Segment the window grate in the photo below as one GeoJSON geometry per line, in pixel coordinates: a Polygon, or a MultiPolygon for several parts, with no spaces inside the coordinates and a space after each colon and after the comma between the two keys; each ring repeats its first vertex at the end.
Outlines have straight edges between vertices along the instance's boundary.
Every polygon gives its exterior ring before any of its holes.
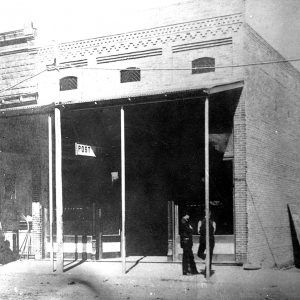
{"type": "Polygon", "coordinates": [[[77,89],[77,77],[73,76],[69,76],[60,79],[60,91],[63,91],[77,89]]]}
{"type": "Polygon", "coordinates": [[[141,78],[140,73],[140,69],[136,68],[128,68],[124,70],[122,70],[120,71],[121,79],[121,83],[131,82],[140,81],[141,78]]]}
{"type": "Polygon", "coordinates": [[[201,57],[203,58],[199,58],[192,61],[192,74],[198,74],[210,72],[215,72],[215,58],[209,57],[201,57]]]}

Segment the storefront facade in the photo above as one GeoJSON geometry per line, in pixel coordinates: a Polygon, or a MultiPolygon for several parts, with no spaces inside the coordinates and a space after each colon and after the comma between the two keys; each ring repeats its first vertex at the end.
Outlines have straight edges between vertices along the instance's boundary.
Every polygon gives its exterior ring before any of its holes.
{"type": "MultiPolygon", "coordinates": [[[[17,52],[8,47],[1,57],[13,71],[13,76],[30,61],[31,68],[24,68],[28,77],[40,73],[27,84],[3,93],[1,129],[6,138],[1,150],[3,176],[1,209],[2,213],[17,211],[15,227],[1,217],[2,226],[6,231],[17,232],[19,215],[32,216],[32,254],[37,258],[48,257],[57,252],[58,261],[63,261],[63,256],[99,259],[126,252],[127,256],[165,256],[172,261],[179,259],[181,253],[178,228],[183,209],[189,209],[194,228],[204,212],[205,187],[205,121],[209,127],[209,183],[210,206],[217,223],[215,261],[250,262],[271,265],[286,265],[293,261],[289,231],[286,201],[295,202],[299,193],[296,183],[288,200],[281,200],[273,195],[284,190],[281,171],[269,167],[271,158],[267,154],[267,150],[281,143],[290,148],[291,141],[270,129],[278,120],[282,121],[281,127],[290,132],[295,118],[296,99],[289,86],[299,89],[299,74],[288,64],[258,66],[249,63],[282,58],[279,54],[267,44],[245,23],[243,1],[232,1],[232,5],[210,15],[192,0],[188,5],[169,9],[185,9],[187,17],[179,23],[166,20],[166,26],[38,48],[34,47],[34,31],[24,42],[12,35],[11,39],[20,47],[17,52]],[[279,238],[273,230],[275,217],[281,216],[281,225],[276,227],[281,233],[279,238]],[[278,93],[288,99],[294,99],[282,107],[276,99],[278,93]],[[285,115],[289,110],[290,123],[284,123],[285,115]],[[12,201],[19,209],[10,208],[12,201]],[[269,177],[268,185],[261,182],[269,177]],[[20,63],[15,63],[17,55],[20,63]]],[[[289,158],[276,146],[277,159],[286,167],[300,155],[295,152],[289,158]]],[[[288,176],[297,172],[293,168],[284,170],[288,176]]],[[[199,238],[195,229],[195,253],[199,238]]],[[[294,131],[293,139],[300,139],[294,131]]]]}

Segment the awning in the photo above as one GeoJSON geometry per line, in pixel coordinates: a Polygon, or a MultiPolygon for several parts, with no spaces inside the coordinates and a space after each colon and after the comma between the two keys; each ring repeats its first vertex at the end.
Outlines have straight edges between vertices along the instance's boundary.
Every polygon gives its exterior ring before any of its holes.
{"type": "Polygon", "coordinates": [[[232,82],[211,86],[202,87],[184,90],[170,89],[159,90],[155,90],[150,93],[132,93],[121,97],[111,98],[105,98],[97,99],[86,101],[86,100],[78,102],[64,102],[55,104],[56,107],[62,107],[69,110],[84,109],[92,109],[97,106],[101,107],[124,106],[124,107],[128,106],[145,104],[176,101],[193,99],[200,98],[204,98],[208,95],[214,95],[218,93],[234,90],[240,89],[244,86],[244,81],[240,81],[232,82]]]}
{"type": "Polygon", "coordinates": [[[158,90],[154,90],[149,93],[132,93],[113,98],[89,99],[81,101],[71,102],[73,101],[65,102],[58,102],[47,105],[37,105],[31,106],[0,109],[0,117],[6,117],[37,114],[46,114],[52,112],[55,107],[62,108],[69,110],[84,109],[93,109],[97,107],[126,106],[164,102],[194,99],[199,98],[205,98],[206,96],[233,90],[241,89],[244,84],[244,80],[234,82],[222,83],[215,85],[189,89],[185,90],[170,89],[158,90]]]}

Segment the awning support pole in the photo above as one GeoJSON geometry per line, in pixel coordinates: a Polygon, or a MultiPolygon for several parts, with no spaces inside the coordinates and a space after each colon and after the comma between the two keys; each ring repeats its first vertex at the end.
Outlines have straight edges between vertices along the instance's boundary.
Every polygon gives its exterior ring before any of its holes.
{"type": "Polygon", "coordinates": [[[52,266],[52,271],[54,271],[54,259],[53,238],[53,167],[52,162],[53,164],[52,149],[52,118],[50,114],[48,117],[48,158],[49,164],[48,168],[49,174],[49,221],[50,249],[50,258],[52,266]]]}
{"type": "Polygon", "coordinates": [[[121,241],[121,245],[122,265],[122,271],[124,275],[126,272],[126,246],[125,225],[125,126],[124,109],[125,108],[121,107],[121,191],[122,211],[122,222],[121,241]]]}
{"type": "Polygon", "coordinates": [[[56,176],[55,174],[56,190],[56,218],[57,228],[56,232],[57,254],[57,266],[56,271],[63,274],[64,255],[63,250],[63,208],[62,185],[62,154],[61,131],[61,113],[59,109],[55,107],[55,161],[56,169],[55,167],[56,176]]]}
{"type": "Polygon", "coordinates": [[[209,280],[210,274],[210,260],[209,229],[209,97],[207,96],[205,100],[205,205],[206,227],[206,263],[205,261],[206,267],[206,279],[209,280]]]}

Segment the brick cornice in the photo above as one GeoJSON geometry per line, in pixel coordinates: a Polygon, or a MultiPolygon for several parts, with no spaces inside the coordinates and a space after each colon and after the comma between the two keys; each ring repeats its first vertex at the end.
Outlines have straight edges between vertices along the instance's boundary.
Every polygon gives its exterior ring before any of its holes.
{"type": "Polygon", "coordinates": [[[161,47],[165,44],[170,43],[175,44],[185,42],[192,42],[201,39],[212,39],[232,36],[233,33],[238,31],[243,21],[243,15],[239,13],[213,18],[203,19],[194,21],[159,27],[150,29],[136,31],[114,35],[59,44],[55,50],[55,46],[39,48],[39,54],[42,60],[47,61],[47,58],[51,60],[58,51],[62,61],[67,60],[85,58],[89,56],[104,56],[146,49],[161,47]]]}

